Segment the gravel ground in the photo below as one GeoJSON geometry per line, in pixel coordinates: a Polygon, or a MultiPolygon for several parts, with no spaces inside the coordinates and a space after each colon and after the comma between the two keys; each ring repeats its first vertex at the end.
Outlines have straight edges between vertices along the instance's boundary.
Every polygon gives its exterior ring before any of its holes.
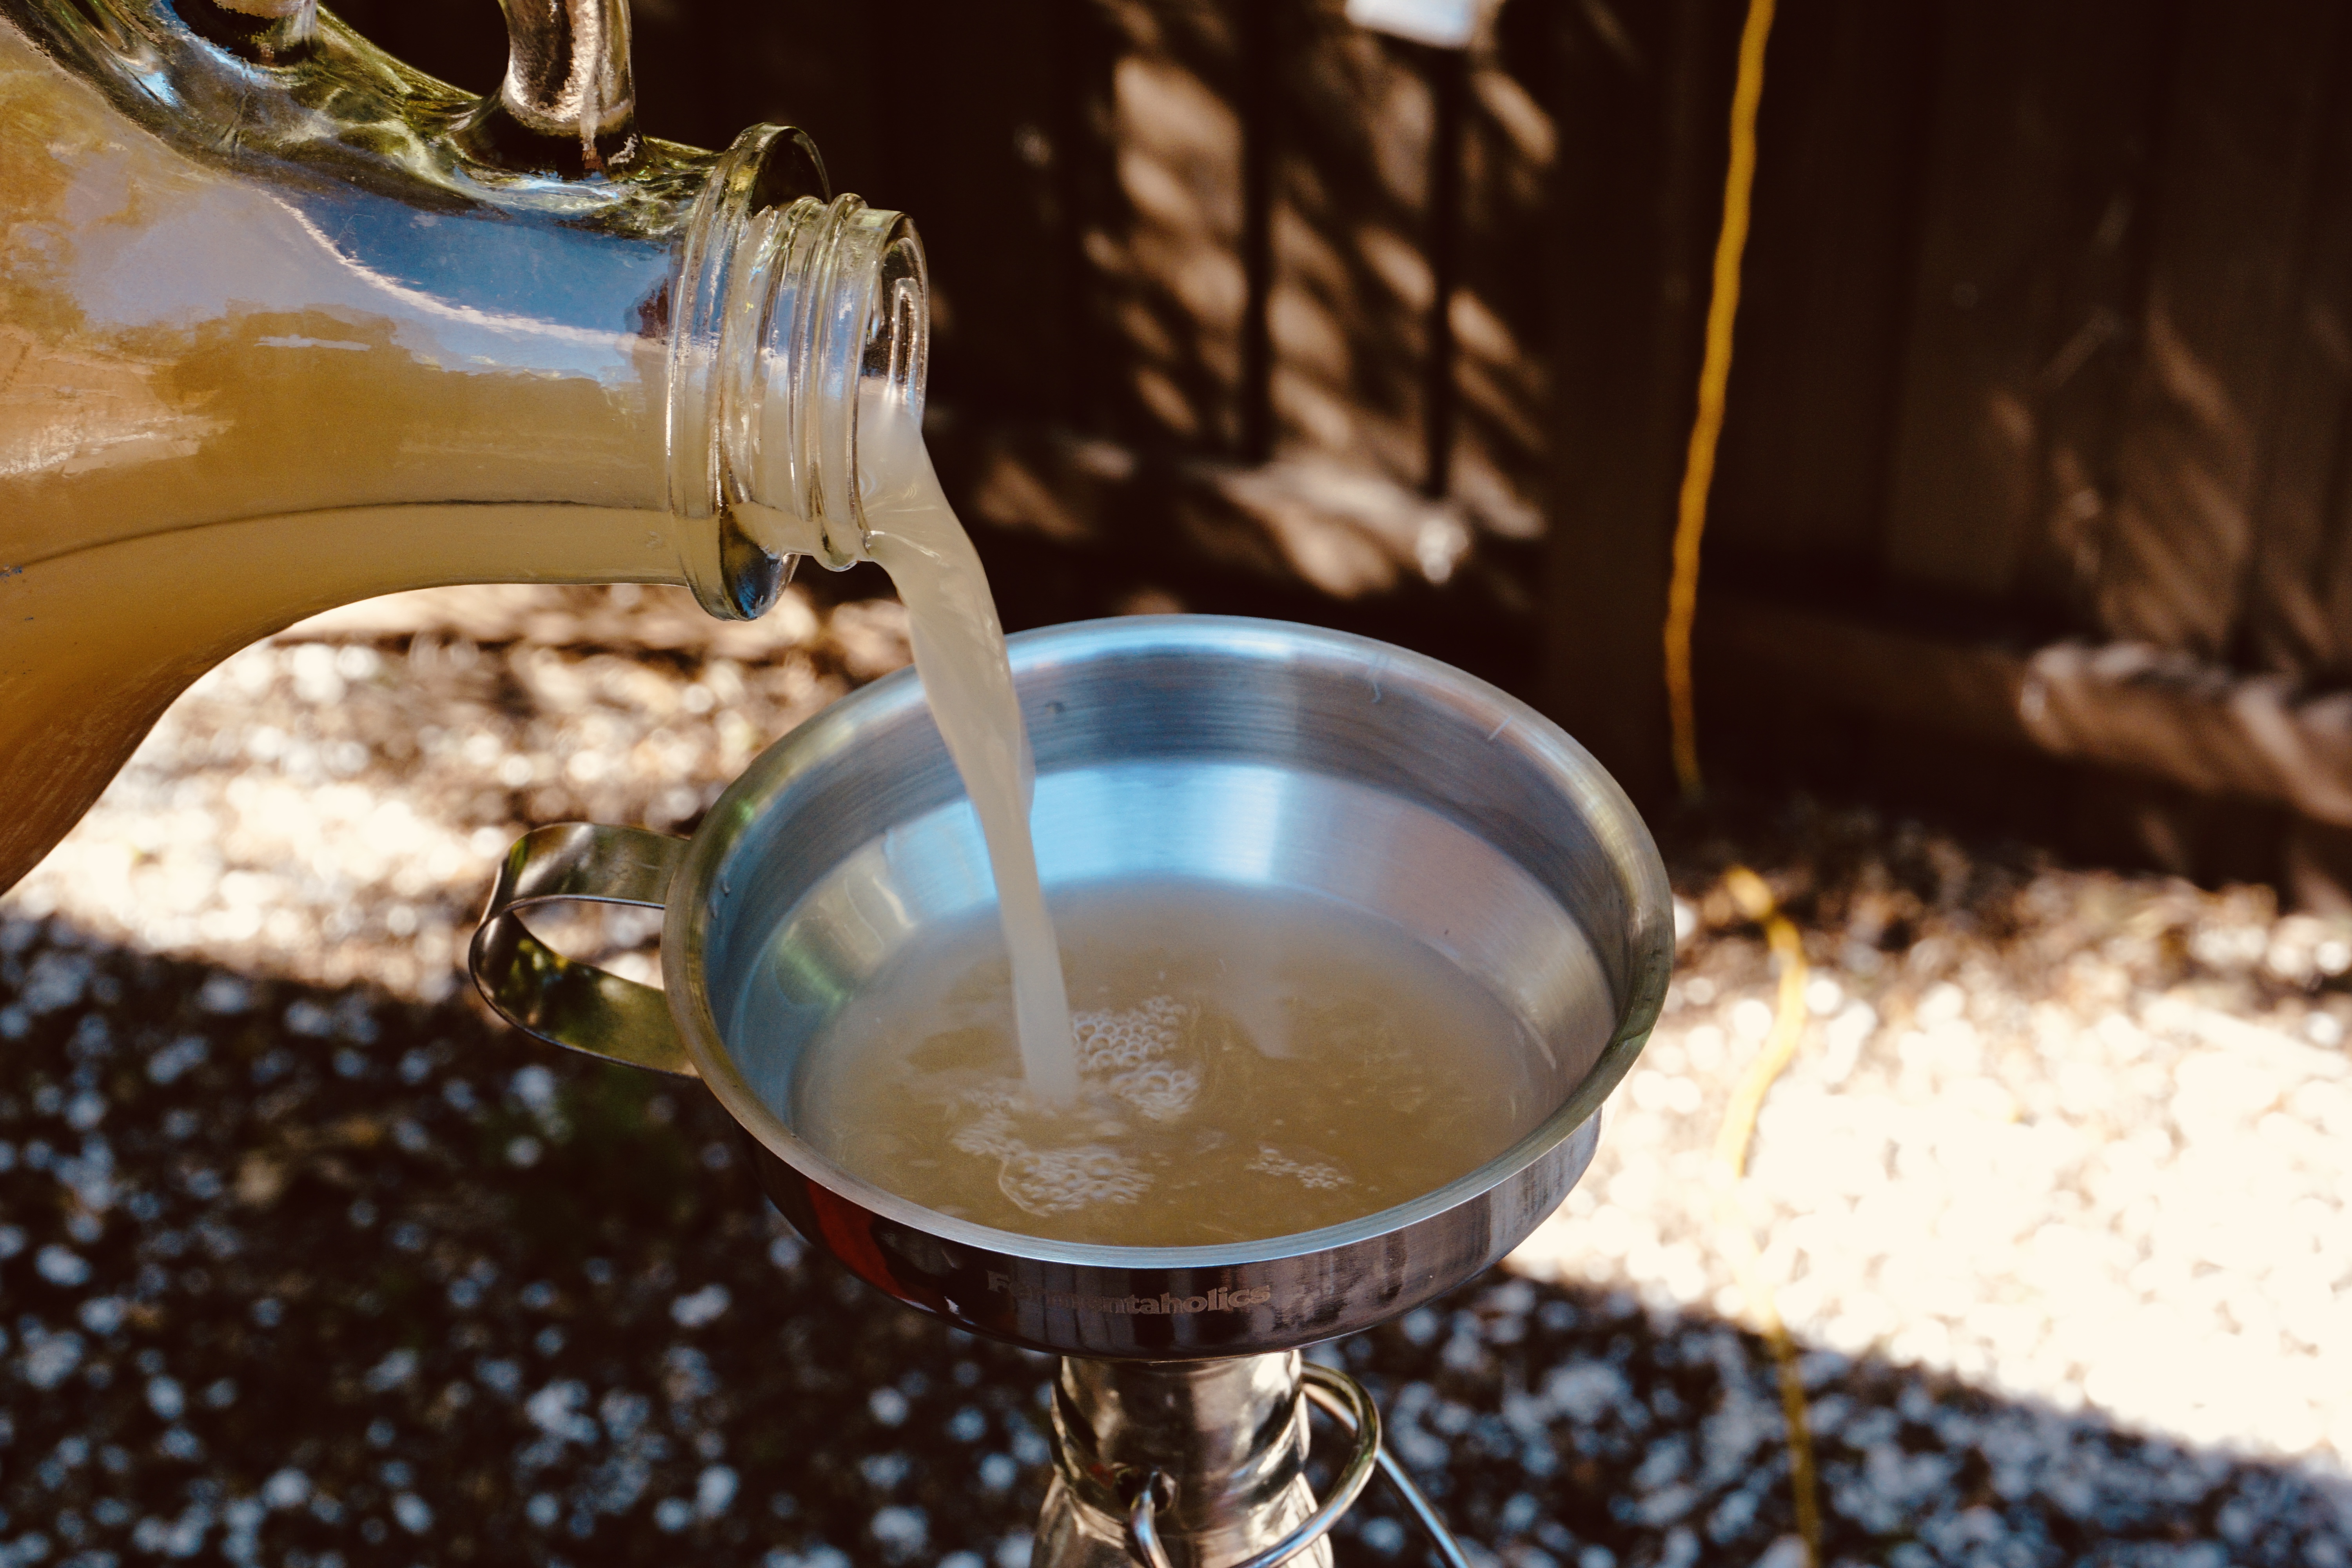
{"type": "MultiPolygon", "coordinates": [[[[2015,1395],[2342,1477],[2352,1448],[2352,1062],[2344,1047],[2352,928],[2305,917],[2276,918],[2261,889],[2210,894],[2177,883],[2055,869],[2022,857],[1972,859],[1953,844],[1851,817],[1813,820],[1780,876],[1812,950],[1811,1038],[1764,1110],[1746,1196],[1781,1312],[1808,1341],[1850,1355],[1879,1352],[2015,1395]]],[[[1724,900],[1701,898],[1667,1016],[1617,1101],[1595,1172],[1518,1261],[1545,1277],[1631,1284],[1653,1299],[1740,1305],[1718,1244],[1706,1161],[1724,1099],[1769,1025],[1764,955],[1724,900]]],[[[1690,888],[1710,886],[1697,864],[1685,866],[1690,888]]]]}
{"type": "MultiPolygon", "coordinates": [[[[354,607],[237,657],[184,700],[79,831],[0,910],[0,1563],[623,1562],[680,1552],[774,1568],[876,1562],[1015,1568],[1043,1488],[1045,1363],[894,1308],[806,1251],[757,1198],[730,1128],[706,1096],[532,1047],[487,1021],[455,968],[497,854],[523,826],[572,816],[686,826],[764,742],[906,655],[894,605],[793,598],[757,627],[716,627],[661,591],[457,590],[354,607]]],[[[2352,928],[2273,911],[2264,894],[2087,872],[1801,804],[1666,832],[1688,932],[1669,1017],[1611,1110],[1600,1162],[1568,1206],[1502,1271],[1397,1324],[1330,1348],[1381,1394],[1395,1446],[1485,1555],[1519,1567],[1800,1563],[1773,1366],[1732,1281],[1706,1163],[1724,1102],[1768,1030],[1773,980],[1762,941],[1720,889],[1735,860],[1765,873],[1805,933],[1814,1023],[1764,1110],[1743,1199],[1809,1389],[1831,1563],[2338,1564],[2352,1557],[2352,1080],[2345,1049],[2352,928]]],[[[1345,1527],[1343,1562],[1409,1561],[1416,1551],[1388,1510],[1369,1503],[1345,1527]]],[[[625,950],[646,932],[619,921],[593,937],[625,950]]]]}

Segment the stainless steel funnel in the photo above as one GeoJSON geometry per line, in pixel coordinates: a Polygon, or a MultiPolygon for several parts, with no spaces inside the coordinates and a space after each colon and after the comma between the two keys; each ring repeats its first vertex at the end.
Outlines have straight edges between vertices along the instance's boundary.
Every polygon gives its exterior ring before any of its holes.
{"type": "Polygon", "coordinates": [[[1674,953],[1665,869],[1630,802],[1581,747],[1529,707],[1429,658],[1337,632],[1202,616],[1141,616],[1017,635],[1011,658],[1037,758],[1037,839],[1046,889],[1130,877],[1188,877],[1313,891],[1388,917],[1490,983],[1541,1041],[1554,1110],[1515,1147],[1416,1200],[1328,1229],[1239,1245],[1146,1249],[1046,1241],[928,1212],[835,1167],[790,1126],[793,1071],[826,1014],[922,929],[990,901],[986,852],[911,669],[864,688],[776,742],[720,797],[692,840],[616,827],[541,827],[514,846],[473,951],[474,976],[507,1020],[562,1046],[703,1079],[751,1136],[768,1195],[809,1238],[882,1291],[982,1334],[1072,1356],[1241,1356],[1351,1334],[1445,1292],[1507,1253],[1559,1204],[1592,1157],[1600,1104],[1650,1035],[1674,953]],[[560,897],[667,905],[661,948],[667,995],[560,958],[523,931],[519,910],[560,897]],[[801,1035],[745,1039],[731,1033],[737,1000],[754,971],[788,972],[808,998],[801,1035]],[[1582,967],[1598,962],[1610,1007],[1595,1016],[1582,967]]]}
{"type": "Polygon", "coordinates": [[[1556,1207],[1591,1157],[1600,1104],[1647,1038],[1666,986],[1673,943],[1666,879],[1649,835],[1624,796],[1581,747],[1528,707],[1442,664],[1363,638],[1276,623],[1172,616],[1066,626],[1011,638],[1012,660],[1035,751],[1041,873],[1051,889],[1127,878],[1192,878],[1314,892],[1388,917],[1468,968],[1517,1010],[1544,1049],[1554,1110],[1507,1152],[1411,1203],[1328,1229],[1234,1246],[1148,1249],[1071,1244],[988,1228],[919,1208],[840,1169],[796,1134],[788,1117],[799,1055],[834,1006],[930,923],[965,914],[992,898],[979,832],[910,669],[838,702],[770,749],[723,795],[692,840],[578,825],[537,829],[511,852],[474,950],[475,975],[501,1014],[541,1038],[641,1066],[698,1075],[752,1138],[765,1190],[807,1237],[880,1289],[962,1327],[1041,1350],[1089,1357],[1197,1358],[1279,1352],[1366,1328],[1441,1294],[1498,1259],[1556,1207]],[[516,915],[532,902],[581,898],[663,905],[666,995],[563,960],[530,938],[516,915]],[[731,1028],[740,996],[784,973],[808,1027],[790,1037],[739,1037],[731,1028]],[[1594,1009],[1588,966],[1597,963],[1609,1005],[1594,1009]]]}
{"type": "MultiPolygon", "coordinates": [[[[921,1208],[840,1169],[793,1131],[791,1090],[803,1052],[835,1008],[924,931],[993,901],[980,831],[910,669],[839,701],[770,749],[720,797],[692,840],[580,824],[536,829],[511,851],[472,952],[476,979],[501,1015],[542,1039],[647,1068],[698,1075],[749,1133],[765,1191],[807,1237],[880,1290],[969,1330],[1066,1357],[1168,1362],[1266,1356],[1364,1329],[1434,1298],[1495,1263],[1557,1206],[1592,1157],[1601,1103],[1644,1043],[1664,1000],[1674,946],[1668,886],[1654,844],[1628,800],[1586,752],[1528,706],[1446,666],[1365,638],[1265,621],[1168,616],[1059,626],[1011,638],[1012,664],[1036,756],[1039,867],[1047,890],[1134,879],[1186,879],[1319,894],[1393,921],[1477,977],[1518,1014],[1540,1052],[1551,1112],[1510,1150],[1414,1200],[1339,1226],[1233,1246],[1152,1248],[1080,1245],[992,1229],[921,1208]],[[562,959],[528,934],[518,915],[531,905],[567,898],[662,905],[665,994],[562,959]],[[740,1004],[751,985],[786,985],[797,1023],[782,1034],[737,1029],[740,1004]]],[[[1065,1435],[1065,1492],[1096,1514],[1122,1500],[1151,1535],[1149,1477],[1129,1470],[1079,1486],[1065,1435]]],[[[1176,1539],[1171,1562],[1235,1562],[1251,1556],[1176,1539]]],[[[1285,1484],[1267,1493],[1272,1540],[1297,1501],[1285,1484]]],[[[1367,1404],[1357,1421],[1368,1466],[1378,1426],[1367,1404]]],[[[1108,1388],[1117,1377],[1098,1369],[1064,1391],[1108,1388]]],[[[1066,1398],[1069,1414],[1118,1405],[1066,1398]]]]}

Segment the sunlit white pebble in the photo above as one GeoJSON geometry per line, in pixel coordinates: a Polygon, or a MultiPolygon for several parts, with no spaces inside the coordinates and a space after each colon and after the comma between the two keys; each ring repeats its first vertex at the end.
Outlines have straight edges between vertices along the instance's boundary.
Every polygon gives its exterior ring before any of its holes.
{"type": "Polygon", "coordinates": [[[695,1292],[677,1298],[671,1304],[670,1312],[673,1319],[679,1326],[689,1329],[699,1328],[715,1321],[727,1311],[731,1302],[731,1294],[724,1285],[715,1282],[695,1292]]]}
{"type": "Polygon", "coordinates": [[[1697,1108],[1699,1098],[1696,1087],[1689,1079],[1644,1069],[1634,1074],[1626,1088],[1635,1105],[1644,1110],[1686,1113],[1697,1108]]]}
{"type": "Polygon", "coordinates": [[[365,1373],[362,1382],[370,1392],[380,1393],[403,1385],[414,1379],[419,1364],[419,1357],[415,1350],[404,1347],[389,1352],[365,1373]]]}
{"type": "Polygon", "coordinates": [[[72,1289],[83,1284],[90,1278],[91,1268],[86,1259],[62,1247],[51,1245],[42,1247],[36,1256],[35,1268],[45,1280],[62,1289],[72,1289]]]}
{"type": "Polygon", "coordinates": [[[1951,1358],[1951,1337],[1948,1326],[1938,1320],[1927,1317],[1912,1317],[1891,1337],[1886,1345],[1886,1353],[1895,1362],[1937,1366],[1949,1365],[1951,1358]]]}
{"type": "Polygon", "coordinates": [[[1916,1016],[1922,1025],[1929,1028],[1960,1019],[1967,1013],[1968,994],[1958,984],[1948,980],[1933,984],[1920,999],[1916,1016]]]}
{"type": "Polygon", "coordinates": [[[878,1510],[870,1521],[869,1530],[876,1541],[893,1554],[920,1552],[928,1537],[928,1520],[922,1509],[894,1505],[878,1510]]]}
{"type": "Polygon", "coordinates": [[[722,1464],[705,1467],[697,1477],[695,1510],[698,1516],[706,1520],[719,1517],[730,1508],[739,1489],[739,1477],[734,1469],[722,1464]]]}
{"type": "Polygon", "coordinates": [[[1836,1013],[1844,1001],[1844,990],[1836,978],[1827,973],[1816,972],[1808,980],[1804,993],[1804,999],[1809,1011],[1818,1017],[1827,1017],[1836,1013]]]}
{"type": "Polygon", "coordinates": [[[1843,1083],[1852,1073],[1858,1061],[1863,1047],[1876,1030],[1879,1021],[1877,1012],[1868,1005],[1858,1001],[1848,1004],[1829,1019],[1822,1031],[1825,1049],[1821,1074],[1831,1084],[1843,1083]]]}
{"type": "Polygon", "coordinates": [[[1680,1300],[1698,1297],[1706,1288],[1707,1273],[1702,1252],[1694,1243],[1676,1242],[1658,1250],[1655,1279],[1680,1300]]]}

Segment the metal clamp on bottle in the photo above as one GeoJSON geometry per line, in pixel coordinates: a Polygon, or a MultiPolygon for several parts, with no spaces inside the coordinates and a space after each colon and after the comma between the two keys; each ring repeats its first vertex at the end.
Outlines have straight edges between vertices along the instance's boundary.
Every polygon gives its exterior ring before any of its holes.
{"type": "MultiPolygon", "coordinates": [[[[1322,1540],[1358,1500],[1376,1468],[1414,1517],[1438,1557],[1449,1568],[1470,1568],[1465,1552],[1410,1476],[1383,1447],[1378,1408],[1361,1384],[1343,1371],[1311,1363],[1303,1367],[1303,1396],[1354,1433],[1354,1447],[1329,1495],[1310,1515],[1273,1545],[1234,1564],[1231,1568],[1274,1568],[1295,1559],[1322,1540]]],[[[1157,1518],[1170,1489],[1165,1473],[1154,1469],[1137,1491],[1128,1517],[1128,1543],[1135,1561],[1147,1568],[1174,1568],[1158,1531],[1157,1518]]]]}

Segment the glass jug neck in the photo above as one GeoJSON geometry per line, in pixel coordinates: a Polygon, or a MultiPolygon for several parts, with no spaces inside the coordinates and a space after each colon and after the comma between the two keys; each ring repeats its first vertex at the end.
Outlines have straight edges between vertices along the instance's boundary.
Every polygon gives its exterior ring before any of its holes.
{"type": "Polygon", "coordinates": [[[770,573],[779,587],[792,555],[807,553],[836,571],[869,556],[860,430],[885,417],[920,421],[928,359],[928,277],[920,239],[905,214],[869,207],[857,195],[773,201],[761,187],[777,128],[759,127],[739,139],[697,198],[681,260],[670,342],[667,507],[676,516],[719,519],[719,604],[698,576],[696,589],[715,614],[743,615],[739,595],[759,595],[770,573]]]}

